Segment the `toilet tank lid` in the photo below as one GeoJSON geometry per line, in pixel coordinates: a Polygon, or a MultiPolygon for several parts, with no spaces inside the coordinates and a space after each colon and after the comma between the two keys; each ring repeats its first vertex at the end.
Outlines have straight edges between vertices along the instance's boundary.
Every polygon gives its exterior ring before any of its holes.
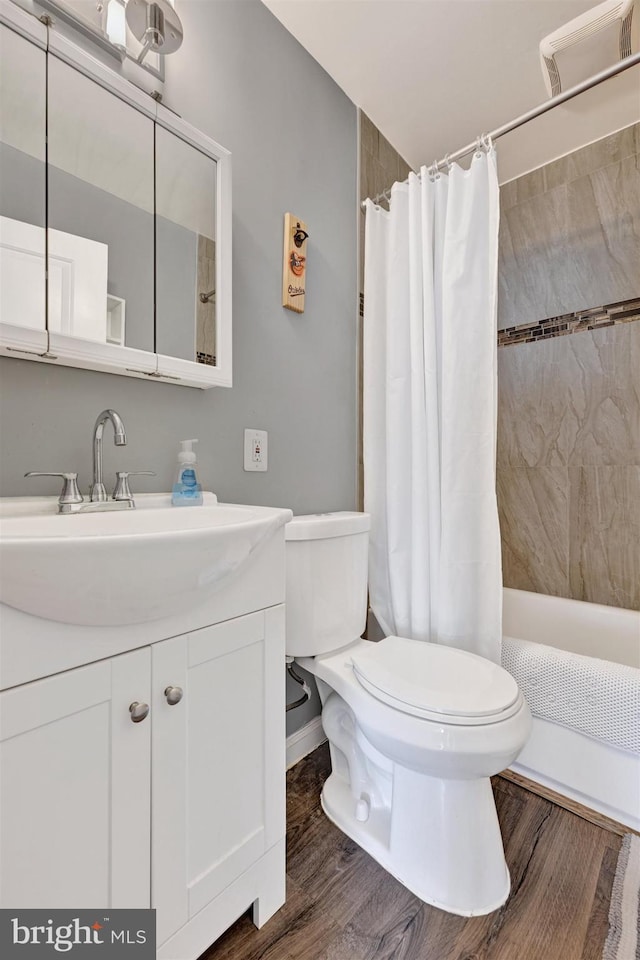
{"type": "Polygon", "coordinates": [[[367,532],[370,528],[370,515],[366,513],[342,511],[337,512],[295,516],[285,526],[285,540],[307,540],[343,537],[358,533],[367,532]]]}

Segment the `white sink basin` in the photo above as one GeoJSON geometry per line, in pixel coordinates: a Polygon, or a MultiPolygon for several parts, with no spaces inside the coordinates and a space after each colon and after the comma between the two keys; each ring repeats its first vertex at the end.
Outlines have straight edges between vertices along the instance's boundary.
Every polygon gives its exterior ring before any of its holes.
{"type": "Polygon", "coordinates": [[[206,494],[203,506],[171,508],[168,495],[143,495],[136,498],[137,509],[116,512],[58,515],[56,498],[0,499],[0,602],[39,617],[78,625],[113,626],[145,622],[171,616],[204,602],[226,577],[236,572],[259,545],[292,517],[291,510],[217,503],[214,495],[206,494]]]}

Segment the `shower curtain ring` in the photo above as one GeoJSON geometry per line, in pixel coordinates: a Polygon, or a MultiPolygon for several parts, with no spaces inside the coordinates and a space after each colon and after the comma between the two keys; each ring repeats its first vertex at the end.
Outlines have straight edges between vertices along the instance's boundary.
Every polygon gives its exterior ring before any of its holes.
{"type": "Polygon", "coordinates": [[[487,153],[491,150],[493,146],[491,138],[489,134],[483,133],[482,136],[482,143],[484,148],[487,153]]]}
{"type": "Polygon", "coordinates": [[[429,168],[429,175],[431,182],[435,182],[438,178],[439,180],[438,163],[436,159],[429,168]]]}
{"type": "Polygon", "coordinates": [[[476,142],[476,147],[475,156],[479,158],[482,154],[482,152],[484,145],[484,134],[482,134],[477,137],[476,142]]]}
{"type": "Polygon", "coordinates": [[[447,153],[445,156],[444,161],[449,171],[452,169],[453,164],[450,158],[450,154],[447,153]]]}

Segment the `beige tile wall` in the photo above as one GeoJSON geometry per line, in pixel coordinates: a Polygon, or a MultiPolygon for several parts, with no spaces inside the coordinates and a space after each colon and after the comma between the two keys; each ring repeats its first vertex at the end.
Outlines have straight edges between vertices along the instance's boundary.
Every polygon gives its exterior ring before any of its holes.
{"type": "Polygon", "coordinates": [[[360,199],[372,198],[390,187],[394,182],[404,180],[408,175],[411,168],[362,110],[360,116],[360,161],[361,165],[360,180],[360,199]]]}
{"type": "MultiPolygon", "coordinates": [[[[515,588],[636,609],[640,608],[640,322],[636,319],[597,329],[585,330],[533,343],[520,343],[499,348],[498,495],[502,535],[504,584],[515,588]]],[[[502,187],[499,280],[500,327],[511,327],[640,295],[640,123],[549,164],[502,187]]]]}
{"type": "Polygon", "coordinates": [[[640,320],[536,342],[499,348],[498,493],[503,546],[503,569],[505,586],[636,609],[640,609],[640,320]]]}
{"type": "Polygon", "coordinates": [[[500,329],[637,297],[639,292],[640,258],[640,124],[635,124],[502,186],[500,196],[501,211],[499,265],[498,324],[500,329]]]}
{"type": "Polygon", "coordinates": [[[214,291],[208,302],[203,303],[198,295],[196,299],[196,357],[198,362],[215,365],[216,359],[216,325],[215,321],[216,303],[215,287],[216,283],[215,246],[215,241],[202,235],[198,235],[197,264],[197,288],[200,294],[214,291]]]}

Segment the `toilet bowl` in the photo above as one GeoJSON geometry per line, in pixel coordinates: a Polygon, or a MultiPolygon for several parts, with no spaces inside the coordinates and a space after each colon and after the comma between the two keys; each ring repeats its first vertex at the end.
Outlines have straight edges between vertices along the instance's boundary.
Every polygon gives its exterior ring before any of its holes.
{"type": "Polygon", "coordinates": [[[369,520],[366,514],[345,513],[294,518],[287,526],[287,652],[316,677],[323,706],[322,723],[330,745],[332,770],[320,797],[327,816],[420,899],[453,913],[468,916],[490,913],[507,900],[510,882],[489,778],[512,763],[530,735],[531,719],[526,702],[512,677],[501,667],[466,651],[391,636],[377,643],[359,639],[365,624],[368,532],[369,520]]]}

